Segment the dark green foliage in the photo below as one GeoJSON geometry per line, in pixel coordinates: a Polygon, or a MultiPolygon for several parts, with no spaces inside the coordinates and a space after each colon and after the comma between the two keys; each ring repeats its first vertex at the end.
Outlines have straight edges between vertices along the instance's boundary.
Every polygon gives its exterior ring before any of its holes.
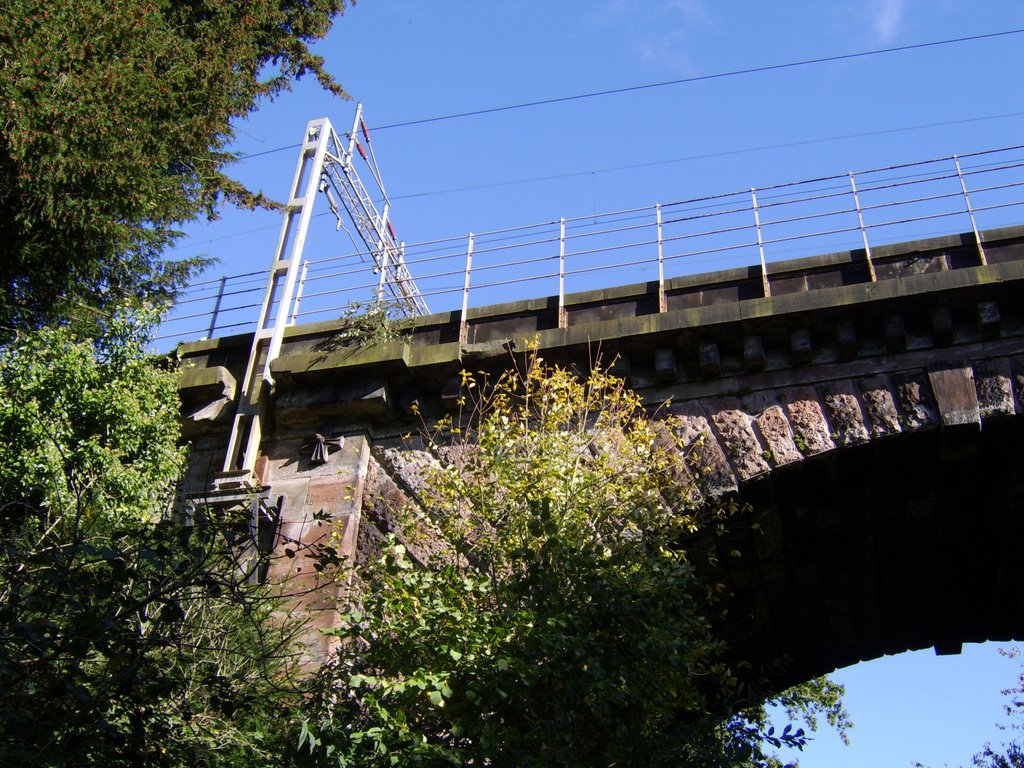
{"type": "Polygon", "coordinates": [[[215,213],[216,205],[225,200],[249,206],[265,202],[224,175],[232,120],[252,112],[262,97],[273,97],[296,77],[312,73],[328,90],[343,94],[307,46],[325,35],[334,17],[345,9],[345,0],[9,0],[0,21],[0,326],[29,327],[51,320],[92,319],[87,310],[164,299],[186,274],[188,265],[162,264],[159,254],[173,238],[176,223],[215,213]]]}
{"type": "Polygon", "coordinates": [[[191,525],[164,515],[185,457],[177,444],[176,374],[158,369],[129,343],[137,335],[131,324],[110,322],[111,336],[96,344],[75,340],[69,329],[27,332],[0,351],[0,524],[0,764],[9,765],[70,766],[132,766],[283,765],[285,712],[299,701],[286,669],[293,624],[268,620],[276,604],[264,588],[240,580],[233,522],[198,514],[191,525]]]}

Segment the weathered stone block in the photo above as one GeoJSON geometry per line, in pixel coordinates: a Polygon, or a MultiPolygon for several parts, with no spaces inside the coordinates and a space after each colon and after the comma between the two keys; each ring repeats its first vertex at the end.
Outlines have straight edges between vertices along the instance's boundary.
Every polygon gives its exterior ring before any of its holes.
{"type": "Polygon", "coordinates": [[[655,349],[655,354],[654,361],[656,378],[661,383],[673,383],[678,377],[675,352],[672,348],[666,347],[655,349]]]}
{"type": "Polygon", "coordinates": [[[515,348],[515,341],[509,337],[502,339],[495,339],[479,343],[464,344],[460,346],[460,359],[465,366],[476,366],[497,360],[511,360],[510,356],[515,348]]]}
{"type": "Polygon", "coordinates": [[[737,490],[737,483],[724,451],[718,442],[704,413],[697,403],[671,405],[668,410],[670,415],[677,417],[678,435],[684,445],[692,447],[699,488],[706,496],[715,496],[737,490]]]}
{"type": "Polygon", "coordinates": [[[795,444],[793,432],[782,408],[777,405],[772,405],[763,410],[755,419],[754,423],[766,447],[767,460],[775,466],[782,466],[803,460],[803,455],[795,444]]]}
{"type": "Polygon", "coordinates": [[[794,432],[794,444],[806,457],[831,450],[836,447],[831,437],[830,428],[815,390],[808,387],[794,389],[786,393],[784,400],[786,411],[794,432]]]}
{"type": "Polygon", "coordinates": [[[855,356],[857,351],[857,336],[855,324],[851,321],[838,323],[836,330],[837,343],[840,355],[846,360],[855,356]]]}
{"type": "Polygon", "coordinates": [[[819,391],[832,427],[831,435],[836,445],[843,446],[865,442],[870,438],[861,405],[857,396],[857,389],[851,381],[841,381],[822,386],[819,391]]]}
{"type": "Polygon", "coordinates": [[[866,414],[868,428],[872,437],[881,437],[898,433],[902,431],[899,415],[889,382],[885,377],[873,377],[857,381],[866,414]]]}
{"type": "Polygon", "coordinates": [[[421,449],[389,447],[375,450],[373,455],[378,456],[390,475],[404,488],[414,494],[418,494],[424,491],[429,481],[429,476],[431,472],[438,468],[438,461],[430,452],[421,449]]]}
{"type": "Polygon", "coordinates": [[[770,467],[763,454],[765,450],[759,442],[752,427],[751,418],[742,408],[739,400],[732,398],[724,398],[707,403],[706,408],[716,429],[721,444],[724,448],[740,480],[744,481],[769,471],[770,467]]]}
{"type": "Polygon", "coordinates": [[[183,403],[194,405],[215,399],[224,398],[233,399],[236,389],[236,380],[227,368],[220,366],[213,366],[204,368],[185,368],[181,371],[178,388],[179,396],[183,403]]]}
{"type": "Polygon", "coordinates": [[[984,337],[989,338],[993,338],[999,335],[1001,324],[1001,316],[999,306],[996,301],[983,301],[978,303],[977,309],[979,329],[984,337]]]}
{"type": "Polygon", "coordinates": [[[385,419],[394,417],[389,390],[385,379],[356,377],[351,382],[339,378],[334,381],[281,391],[276,396],[274,406],[275,419],[280,425],[294,426],[305,424],[322,423],[328,418],[385,419]]]}
{"type": "Polygon", "coordinates": [[[942,426],[949,427],[974,424],[980,426],[981,420],[976,388],[974,382],[973,371],[970,367],[948,363],[945,367],[937,365],[929,370],[928,375],[940,414],[942,426]]]}
{"type": "Polygon", "coordinates": [[[937,426],[940,421],[926,373],[923,371],[915,373],[896,374],[891,379],[900,422],[904,431],[908,431],[937,426]]]}
{"type": "Polygon", "coordinates": [[[713,342],[704,342],[699,345],[698,352],[698,364],[701,375],[708,377],[716,377],[721,375],[721,363],[719,349],[717,344],[713,342]]]}
{"type": "Polygon", "coordinates": [[[759,336],[746,336],[744,339],[744,365],[747,370],[752,371],[760,370],[764,368],[766,364],[766,357],[762,338],[759,336]]]}
{"type": "Polygon", "coordinates": [[[805,364],[811,362],[813,351],[812,341],[809,329],[803,328],[792,331],[790,338],[790,344],[792,357],[794,364],[805,364]]]}
{"type": "Polygon", "coordinates": [[[1007,416],[1014,415],[1015,411],[1010,361],[1006,359],[1000,359],[977,364],[974,368],[980,415],[984,418],[1007,416]]]}
{"type": "Polygon", "coordinates": [[[226,368],[220,365],[207,368],[186,368],[182,370],[179,385],[179,395],[182,405],[182,432],[187,437],[191,437],[214,428],[226,420],[232,412],[231,406],[236,395],[236,380],[226,368]]]}

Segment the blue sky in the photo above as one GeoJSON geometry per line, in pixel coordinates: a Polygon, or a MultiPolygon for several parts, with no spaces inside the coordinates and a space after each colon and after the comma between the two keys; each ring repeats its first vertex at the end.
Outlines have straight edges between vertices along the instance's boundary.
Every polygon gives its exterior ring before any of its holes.
{"type": "MultiPolygon", "coordinates": [[[[1024,0],[844,0],[766,3],[713,0],[475,0],[363,0],[343,16],[318,50],[353,97],[363,103],[400,238],[413,243],[541,221],[591,214],[1024,143],[1024,34],[1013,35],[715,79],[404,127],[382,128],[396,123],[545,99],[1024,28],[1024,0]]],[[[849,750],[825,735],[804,754],[804,767],[907,766],[916,759],[936,765],[965,763],[986,739],[999,740],[1000,688],[1011,684],[1017,668],[986,645],[953,658],[937,658],[929,651],[871,663],[841,673],[856,726],[849,750]]],[[[286,194],[295,163],[295,149],[278,150],[300,141],[307,120],[327,115],[341,131],[349,128],[355,106],[319,94],[313,82],[300,85],[238,126],[237,151],[254,155],[236,165],[235,176],[279,199],[286,194]]],[[[205,254],[221,260],[213,274],[264,270],[270,262],[280,219],[275,213],[229,213],[212,225],[191,225],[178,250],[182,256],[205,254]]],[[[315,257],[351,251],[351,241],[320,216],[309,245],[315,257]]],[[[940,224],[919,234],[941,234],[940,224]]]]}
{"type": "MultiPolygon", "coordinates": [[[[319,49],[331,69],[363,108],[393,207],[391,213],[399,238],[412,244],[513,226],[648,205],[1017,144],[1024,140],[1022,34],[728,77],[404,127],[384,128],[397,123],[512,104],[1024,28],[1022,0],[836,0],[832,2],[743,3],[690,0],[509,1],[505,2],[365,0],[348,11],[319,49]]],[[[306,120],[327,115],[341,132],[349,129],[355,107],[320,93],[313,82],[305,82],[238,126],[237,151],[254,155],[235,166],[237,177],[279,199],[286,195],[306,120]]],[[[270,259],[280,219],[272,213],[229,213],[215,225],[191,227],[179,253],[215,256],[226,274],[263,270],[270,259]]],[[[316,220],[307,254],[319,259],[353,251],[351,240],[323,215],[316,220]]],[[[942,222],[910,234],[942,234],[942,222]]]]}

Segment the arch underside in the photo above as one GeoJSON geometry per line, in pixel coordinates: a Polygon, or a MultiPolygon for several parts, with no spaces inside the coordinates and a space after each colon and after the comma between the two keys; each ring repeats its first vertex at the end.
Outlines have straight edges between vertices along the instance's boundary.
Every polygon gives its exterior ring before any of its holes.
{"type": "Polygon", "coordinates": [[[729,644],[732,663],[748,662],[753,674],[768,674],[778,687],[785,687],[857,662],[909,650],[933,647],[940,653],[958,653],[961,643],[1024,639],[1024,597],[1020,577],[1024,536],[1024,472],[1020,446],[1024,445],[1024,417],[1014,416],[954,427],[907,432],[819,454],[740,484],[736,497],[752,509],[725,537],[714,542],[718,564],[706,572],[728,588],[718,629],[729,644]]]}

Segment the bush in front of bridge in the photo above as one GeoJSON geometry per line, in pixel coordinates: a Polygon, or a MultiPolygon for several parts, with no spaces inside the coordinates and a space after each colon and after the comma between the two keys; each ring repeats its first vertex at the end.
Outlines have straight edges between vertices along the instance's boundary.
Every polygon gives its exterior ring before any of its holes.
{"type": "MultiPolygon", "coordinates": [[[[597,365],[586,380],[531,355],[522,369],[490,382],[463,371],[463,412],[438,424],[425,438],[439,462],[417,507],[406,509],[401,529],[423,531],[432,554],[416,558],[399,539],[392,536],[379,559],[359,568],[349,611],[334,634],[340,643],[336,662],[326,668],[299,741],[315,763],[340,765],[651,766],[767,764],[770,747],[800,747],[807,737],[801,728],[772,732],[756,692],[742,685],[725,663],[707,618],[720,588],[701,583],[687,557],[685,541],[705,526],[723,524],[724,511],[695,505],[682,483],[694,472],[670,419],[651,419],[635,394],[597,365]]],[[[813,724],[816,713],[843,723],[838,687],[822,680],[785,694],[781,702],[813,724]]]]}

